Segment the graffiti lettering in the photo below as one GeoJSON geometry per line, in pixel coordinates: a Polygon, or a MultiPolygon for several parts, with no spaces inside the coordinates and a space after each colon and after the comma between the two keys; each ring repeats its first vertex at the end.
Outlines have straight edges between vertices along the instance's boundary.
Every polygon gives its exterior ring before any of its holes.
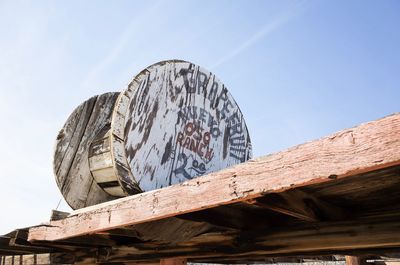
{"type": "Polygon", "coordinates": [[[194,106],[189,106],[179,111],[178,114],[179,118],[184,122],[192,121],[196,120],[199,122],[205,123],[210,129],[210,131],[213,137],[216,138],[220,135],[220,129],[218,128],[218,124],[216,120],[214,118],[206,109],[194,106]]]}
{"type": "Polygon", "coordinates": [[[233,106],[232,102],[231,101],[228,96],[228,92],[224,85],[221,93],[218,98],[218,103],[222,101],[222,108],[220,112],[221,116],[221,119],[226,119],[230,110],[233,106]]]}
{"type": "Polygon", "coordinates": [[[213,149],[209,147],[211,138],[211,133],[207,131],[208,132],[203,132],[203,129],[197,124],[190,122],[185,125],[183,132],[178,133],[176,142],[184,148],[189,150],[199,155],[199,156],[207,161],[211,161],[213,154],[213,149]]]}
{"type": "Polygon", "coordinates": [[[192,64],[189,68],[185,68],[181,69],[179,77],[182,77],[184,85],[188,94],[192,94],[196,93],[205,97],[211,102],[210,106],[214,109],[219,109],[221,118],[224,119],[227,117],[230,111],[235,105],[235,103],[231,101],[228,91],[224,85],[222,85],[222,90],[219,83],[212,74],[207,74],[203,72],[198,68],[194,68],[192,64]],[[207,92],[207,87],[209,88],[207,92]]]}
{"type": "Polygon", "coordinates": [[[215,108],[215,105],[214,107],[216,97],[218,90],[219,84],[214,80],[211,87],[208,97],[208,99],[211,103],[210,105],[215,108]]]}
{"type": "Polygon", "coordinates": [[[242,162],[246,161],[246,140],[244,136],[243,131],[242,122],[237,112],[234,113],[234,114],[230,116],[227,120],[229,125],[229,131],[230,157],[232,157],[242,162]]]}
{"type": "Polygon", "coordinates": [[[206,172],[206,168],[204,163],[200,163],[190,155],[189,157],[184,154],[185,153],[181,153],[178,157],[178,161],[182,161],[181,165],[177,167],[173,172],[177,175],[181,175],[187,179],[191,179],[195,176],[199,176],[204,174],[206,172]],[[191,158],[193,163],[189,163],[189,158],[191,158]]]}
{"type": "Polygon", "coordinates": [[[184,83],[187,93],[196,93],[197,91],[197,94],[203,93],[204,94],[208,84],[209,79],[208,75],[198,70],[195,74],[195,69],[191,68],[187,68],[189,69],[181,69],[180,72],[181,76],[183,77],[184,83]]]}

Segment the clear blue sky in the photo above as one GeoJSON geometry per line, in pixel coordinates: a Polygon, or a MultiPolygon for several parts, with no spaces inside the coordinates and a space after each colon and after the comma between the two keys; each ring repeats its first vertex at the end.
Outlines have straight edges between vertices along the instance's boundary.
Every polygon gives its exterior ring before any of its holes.
{"type": "MultiPolygon", "coordinates": [[[[400,87],[400,1],[238,1],[182,1],[0,1],[0,113],[2,117],[0,128],[1,149],[0,160],[0,235],[14,228],[46,221],[51,209],[55,208],[61,196],[55,184],[51,166],[54,141],[57,133],[74,107],[92,95],[110,91],[120,91],[139,70],[157,61],[175,58],[189,60],[214,72],[228,87],[244,113],[252,139],[255,156],[267,154],[399,111],[400,87]]],[[[60,209],[69,210],[63,201],[60,209]]]]}

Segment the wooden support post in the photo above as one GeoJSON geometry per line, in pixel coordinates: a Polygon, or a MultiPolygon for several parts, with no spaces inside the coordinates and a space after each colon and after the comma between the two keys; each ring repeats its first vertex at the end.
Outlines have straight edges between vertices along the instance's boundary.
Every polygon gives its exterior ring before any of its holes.
{"type": "Polygon", "coordinates": [[[357,256],[345,256],[346,264],[347,265],[367,265],[367,263],[365,259],[361,257],[357,256]]]}
{"type": "Polygon", "coordinates": [[[186,265],[187,263],[187,259],[183,258],[171,258],[167,259],[161,259],[160,261],[160,265],[186,265]]]}

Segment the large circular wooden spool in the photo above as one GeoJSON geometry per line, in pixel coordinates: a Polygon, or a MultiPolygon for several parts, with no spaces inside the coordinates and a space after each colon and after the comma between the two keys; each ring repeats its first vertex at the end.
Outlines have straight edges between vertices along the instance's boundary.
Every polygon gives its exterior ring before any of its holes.
{"type": "Polygon", "coordinates": [[[107,93],[102,95],[93,97],[89,99],[76,108],[67,120],[57,137],[54,158],[53,167],[57,184],[67,203],[74,209],[76,209],[114,199],[116,197],[107,192],[95,181],[89,166],[89,160],[90,148],[97,138],[101,139],[101,134],[111,126],[111,118],[115,102],[120,93],[107,93]]]}
{"type": "Polygon", "coordinates": [[[57,183],[64,197],[71,207],[75,209],[110,200],[115,198],[160,188],[175,184],[246,161],[251,157],[251,143],[243,116],[238,106],[222,82],[212,73],[189,62],[173,60],[160,62],[150,66],[135,76],[126,90],[120,93],[109,93],[94,97],[84,102],[72,113],[57,138],[54,165],[57,183]]]}

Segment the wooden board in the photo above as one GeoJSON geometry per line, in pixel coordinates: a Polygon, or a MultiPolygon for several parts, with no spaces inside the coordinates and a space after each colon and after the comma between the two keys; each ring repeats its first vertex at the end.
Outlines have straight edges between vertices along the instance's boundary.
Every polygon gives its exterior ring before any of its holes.
{"type": "Polygon", "coordinates": [[[117,198],[105,192],[94,180],[89,167],[89,147],[103,129],[105,127],[111,123],[111,116],[114,105],[119,93],[114,92],[92,97],[76,108],[70,116],[59,133],[56,141],[53,166],[57,184],[67,203],[74,209],[78,209],[87,206],[92,205],[111,200],[117,198]]]}
{"type": "Polygon", "coordinates": [[[8,256],[4,256],[1,262],[1,265],[47,265],[54,264],[56,263],[51,263],[50,258],[50,254],[33,254],[29,255],[24,255],[8,256]]]}
{"type": "MultiPolygon", "coordinates": [[[[329,222],[314,224],[310,223],[257,231],[236,231],[225,233],[207,233],[180,244],[170,244],[166,245],[160,244],[153,248],[149,248],[139,243],[135,244],[134,248],[127,246],[116,247],[102,255],[104,262],[120,262],[153,260],[158,258],[179,257],[195,260],[207,258],[215,262],[219,260],[228,259],[239,261],[244,261],[252,259],[262,261],[264,257],[304,256],[308,255],[312,256],[347,253],[357,250],[361,253],[368,253],[368,249],[381,249],[383,254],[386,248],[400,248],[400,240],[398,236],[400,232],[399,219],[398,214],[396,218],[388,219],[373,218],[369,219],[345,222],[329,222]]],[[[82,258],[90,255],[82,253],[82,258]]]]}
{"type": "Polygon", "coordinates": [[[375,260],[380,257],[397,257],[400,251],[400,155],[398,151],[400,146],[400,113],[377,121],[365,124],[303,145],[216,173],[211,177],[203,176],[181,184],[78,210],[66,217],[64,212],[53,215],[53,219],[61,219],[33,228],[16,230],[0,238],[0,255],[19,255],[50,252],[51,263],[69,264],[123,264],[156,263],[161,259],[178,258],[194,262],[241,264],[308,259],[318,259],[332,255],[345,255],[362,257],[375,260]],[[223,190],[224,185],[232,190],[223,190]]]}
{"type": "Polygon", "coordinates": [[[58,221],[54,221],[45,226],[29,229],[29,240],[58,240],[130,225],[142,223],[206,209],[237,202],[246,201],[273,193],[319,183],[327,183],[364,173],[400,165],[400,114],[396,114],[377,121],[370,122],[351,129],[345,130],[318,140],[294,147],[285,151],[263,157],[217,172],[162,189],[148,192],[124,198],[75,211],[68,218],[58,221]]]}
{"type": "Polygon", "coordinates": [[[163,61],[155,64],[147,68],[137,75],[129,85],[127,90],[122,93],[117,101],[112,120],[113,150],[117,165],[131,174],[120,174],[122,186],[129,194],[136,193],[136,184],[144,191],[153,190],[175,184],[243,162],[251,158],[251,145],[249,136],[243,116],[237,104],[222,82],[212,73],[194,64],[183,61],[163,61]],[[130,191],[133,185],[134,192],[130,191]]]}
{"type": "MultiPolygon", "coordinates": [[[[101,233],[87,237],[80,237],[68,240],[61,240],[54,242],[36,242],[36,244],[60,245],[71,246],[93,244],[91,248],[75,250],[53,256],[53,260],[59,263],[67,263],[72,260],[76,264],[89,264],[98,263],[117,264],[132,262],[146,262],[175,257],[186,258],[190,261],[206,261],[215,263],[226,260],[236,263],[250,261],[263,261],[269,257],[299,257],[304,256],[315,257],[323,255],[344,254],[360,254],[385,253],[390,249],[395,250],[400,248],[399,227],[400,216],[398,212],[387,216],[379,216],[330,222],[292,224],[291,226],[280,225],[259,230],[208,231],[188,239],[178,240],[172,243],[167,243],[163,240],[148,240],[142,241],[137,238],[141,233],[136,234],[134,229],[126,229],[126,232],[111,230],[107,233],[101,233]],[[96,240],[99,236],[103,236],[103,240],[98,240],[96,246],[96,240]]],[[[173,234],[173,230],[168,232],[173,234]]]]}

